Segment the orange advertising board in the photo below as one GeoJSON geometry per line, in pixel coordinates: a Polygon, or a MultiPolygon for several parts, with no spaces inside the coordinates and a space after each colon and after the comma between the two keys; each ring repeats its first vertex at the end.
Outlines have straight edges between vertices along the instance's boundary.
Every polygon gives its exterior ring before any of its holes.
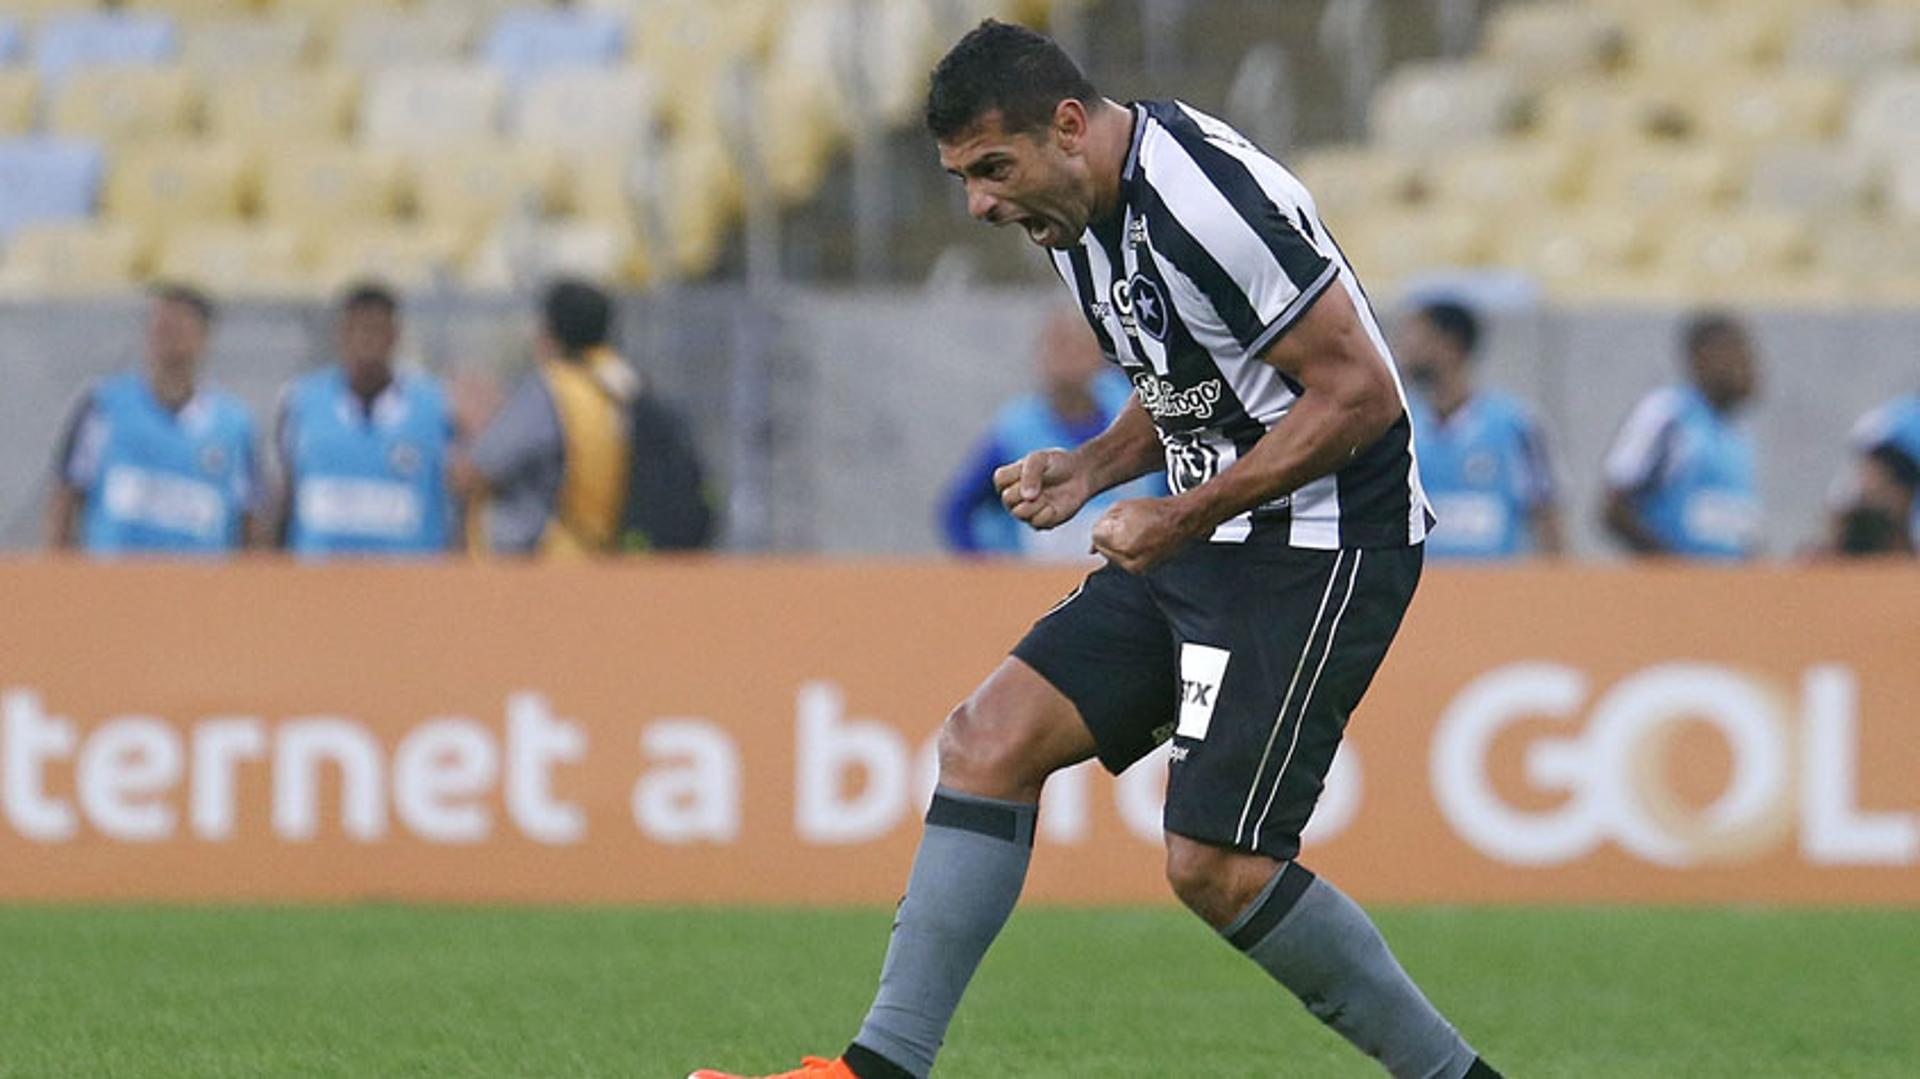
{"type": "MultiPolygon", "coordinates": [[[[0,563],[0,899],[351,899],[624,902],[890,902],[903,884],[932,776],[931,740],[943,716],[1079,574],[1058,568],[912,563],[663,560],[606,566],[91,565],[68,561],[0,563]]],[[[1352,724],[1302,859],[1369,901],[1920,903],[1920,572],[1905,568],[1677,569],[1430,569],[1401,638],[1352,724]]],[[[1165,765],[1155,756],[1116,781],[1085,766],[1049,784],[1027,897],[1064,902],[1163,901],[1157,815],[1165,765]]]]}

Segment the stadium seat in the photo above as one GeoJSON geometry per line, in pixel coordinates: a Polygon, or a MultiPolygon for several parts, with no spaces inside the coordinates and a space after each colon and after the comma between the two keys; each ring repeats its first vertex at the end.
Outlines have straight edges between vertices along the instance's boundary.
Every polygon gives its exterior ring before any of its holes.
{"type": "Polygon", "coordinates": [[[1423,174],[1419,158],[1367,145],[1345,145],[1315,148],[1296,161],[1287,163],[1312,193],[1322,216],[1336,223],[1350,212],[1363,212],[1367,207],[1400,205],[1412,199],[1423,174]]]}
{"type": "Polygon", "coordinates": [[[118,156],[112,164],[103,206],[109,216],[157,234],[185,223],[239,219],[251,179],[251,158],[238,144],[180,141],[141,146],[118,156]]]}
{"type": "Polygon", "coordinates": [[[610,149],[555,150],[558,169],[553,193],[553,205],[560,213],[598,218],[631,216],[641,201],[639,194],[645,191],[646,151],[620,152],[610,149]]]}
{"type": "Polygon", "coordinates": [[[143,250],[138,230],[124,224],[89,221],[74,221],[23,226],[7,244],[0,265],[0,290],[17,295],[68,295],[113,292],[130,288],[140,275],[143,250]]]}
{"type": "Polygon", "coordinates": [[[118,12],[78,10],[48,17],[41,23],[35,38],[34,62],[47,86],[59,83],[72,72],[100,65],[148,65],[164,63],[173,57],[176,45],[174,23],[164,15],[118,12]]]}
{"type": "Polygon", "coordinates": [[[160,141],[181,137],[192,126],[199,98],[192,74],[183,68],[164,66],[90,67],[72,72],[60,86],[50,111],[48,128],[57,134],[93,138],[109,144],[160,141]]]}
{"type": "Polygon", "coordinates": [[[312,281],[317,289],[333,294],[354,281],[373,276],[402,291],[419,291],[454,278],[463,259],[464,246],[457,230],[448,227],[410,223],[375,226],[346,223],[326,222],[312,238],[315,251],[312,281]]]}
{"type": "Polygon", "coordinates": [[[1406,64],[1395,70],[1377,91],[1369,114],[1372,138],[1389,147],[1412,149],[1441,149],[1469,141],[1500,136],[1513,128],[1520,117],[1523,98],[1514,72],[1490,65],[1438,62],[1406,64]]]}
{"type": "Polygon", "coordinates": [[[619,63],[626,49],[626,19],[612,11],[576,8],[528,8],[506,11],[494,22],[479,53],[480,60],[505,74],[510,82],[517,84],[555,70],[611,66],[619,63]]]}
{"type": "Polygon", "coordinates": [[[315,290],[307,265],[300,231],[285,225],[207,224],[180,228],[168,234],[156,260],[155,273],[166,279],[188,282],[222,297],[278,297],[307,295],[315,290]]]}
{"type": "Polygon", "coordinates": [[[1595,162],[1587,177],[1586,199],[1593,204],[1609,204],[1625,211],[1655,217],[1685,215],[1722,202],[1735,187],[1735,169],[1727,154],[1709,146],[1627,141],[1596,146],[1595,162]]]}
{"type": "Polygon", "coordinates": [[[1817,230],[1814,236],[1814,261],[1817,268],[1847,280],[1852,294],[1868,300],[1896,302],[1920,298],[1920,223],[1890,222],[1876,218],[1857,217],[1833,222],[1817,230]]]}
{"type": "Polygon", "coordinates": [[[1885,201],[1888,212],[1897,220],[1907,223],[1920,223],[1920,158],[1911,153],[1903,153],[1889,157],[1885,188],[1885,201]]]}
{"type": "Polygon", "coordinates": [[[698,276],[709,272],[720,258],[727,228],[739,217],[743,190],[737,166],[727,148],[711,133],[692,132],[677,134],[663,145],[664,182],[659,185],[656,217],[661,228],[660,241],[666,263],[677,276],[698,276]]]}
{"type": "Polygon", "coordinates": [[[445,225],[460,230],[464,239],[475,242],[499,223],[510,220],[536,220],[546,215],[554,185],[554,157],[538,149],[501,142],[432,147],[404,154],[411,177],[415,213],[422,222],[445,225]]]}
{"type": "Polygon", "coordinates": [[[165,14],[183,24],[191,22],[242,17],[257,12],[259,5],[255,0],[119,0],[120,6],[125,9],[165,14]]]}
{"type": "Polygon", "coordinates": [[[1428,195],[1445,203],[1488,210],[1545,205],[1565,200],[1571,193],[1582,158],[1572,143],[1534,139],[1467,147],[1440,157],[1428,174],[1428,195]]]}
{"type": "Polygon", "coordinates": [[[309,228],[320,228],[344,222],[372,223],[395,217],[401,204],[402,170],[398,153],[341,143],[323,142],[269,146],[264,150],[257,205],[263,218],[309,228]]]}
{"type": "Polygon", "coordinates": [[[1586,281],[1597,276],[1623,274],[1642,262],[1646,253],[1646,231],[1634,215],[1618,213],[1610,208],[1557,208],[1503,220],[1496,245],[1496,262],[1533,275],[1552,297],[1578,291],[1586,281]]]}
{"type": "Polygon", "coordinates": [[[1406,280],[1420,274],[1481,265],[1488,253],[1486,224],[1478,215],[1460,210],[1429,206],[1377,212],[1343,226],[1338,240],[1356,272],[1369,288],[1389,293],[1406,280]]]}
{"type": "Polygon", "coordinates": [[[340,137],[353,120],[358,77],[342,68],[306,68],[289,71],[267,68],[220,72],[212,75],[206,101],[206,126],[210,135],[256,141],[320,140],[340,137]]]}
{"type": "Polygon", "coordinates": [[[614,288],[635,283],[635,239],[632,229],[614,221],[570,220],[504,226],[493,233],[477,250],[467,266],[463,281],[471,287],[499,291],[534,287],[557,276],[579,276],[614,288]]]}
{"type": "Polygon", "coordinates": [[[1872,155],[1859,148],[1844,143],[1816,142],[1789,142],[1758,148],[1747,178],[1746,203],[1757,208],[1784,210],[1816,216],[1859,213],[1865,208],[1875,188],[1876,170],[1872,155]]]}
{"type": "Polygon", "coordinates": [[[644,17],[634,22],[633,49],[643,68],[656,78],[660,86],[673,88],[661,98],[668,119],[682,130],[700,126],[703,118],[699,114],[710,109],[717,78],[735,59],[763,52],[770,38],[775,16],[769,5],[752,3],[714,4],[701,0],[643,0],[644,17]]]}
{"type": "Polygon", "coordinates": [[[105,169],[102,154],[95,143],[80,140],[30,137],[0,141],[0,236],[1,243],[17,228],[30,224],[90,217],[105,169]]]}
{"type": "Polygon", "coordinates": [[[1789,64],[1854,79],[1866,73],[1897,68],[1913,61],[1920,52],[1920,4],[1903,8],[1825,6],[1806,12],[1791,32],[1785,55],[1789,64]]]}
{"type": "Polygon", "coordinates": [[[336,63],[359,69],[372,69],[455,64],[463,60],[476,30],[472,13],[457,8],[450,7],[396,13],[377,10],[360,10],[343,17],[329,58],[336,63]]]}
{"type": "Polygon", "coordinates": [[[1539,135],[1553,139],[1590,140],[1617,140],[1685,135],[1691,122],[1691,96],[1678,80],[1614,79],[1594,77],[1559,81],[1543,92],[1535,106],[1533,128],[1539,135]]]}
{"type": "Polygon", "coordinates": [[[312,23],[304,17],[254,17],[250,18],[230,18],[186,25],[181,32],[181,61],[186,66],[202,70],[235,68],[258,69],[276,68],[287,74],[307,58],[315,40],[312,23]]]}
{"type": "Polygon", "coordinates": [[[1627,58],[1633,66],[1642,68],[1696,70],[1703,67],[1748,67],[1777,57],[1786,31],[1780,12],[1747,6],[1688,11],[1681,5],[1666,15],[1634,22],[1627,29],[1627,58]]]}
{"type": "Polygon", "coordinates": [[[858,110],[839,80],[835,53],[853,32],[849,11],[826,5],[799,6],[782,24],[772,56],[762,68],[757,106],[751,111],[757,163],[773,196],[785,205],[794,205],[812,196],[824,177],[827,161],[850,134],[849,121],[858,110]]]}
{"type": "Polygon", "coordinates": [[[499,73],[480,67],[441,66],[414,68],[394,68],[374,73],[362,99],[360,125],[362,137],[371,142],[392,144],[453,143],[481,141],[494,136],[505,87],[499,73]]]}
{"type": "Polygon", "coordinates": [[[1563,78],[1571,74],[1594,72],[1617,64],[1624,50],[1625,37],[1622,25],[1616,14],[1584,3],[1561,0],[1554,2],[1500,6],[1490,16],[1485,49],[1486,56],[1532,79],[1563,78]]]}
{"type": "Polygon", "coordinates": [[[1835,133],[1848,98],[1848,86],[1838,78],[1810,71],[1772,73],[1759,77],[1730,80],[1712,79],[1698,80],[1696,91],[1702,99],[1692,114],[1697,134],[1724,143],[1762,144],[1787,140],[1825,139],[1835,133]]]}
{"type": "Polygon", "coordinates": [[[363,13],[379,13],[398,14],[412,7],[408,0],[267,0],[261,6],[281,17],[301,18],[311,23],[322,42],[330,47],[347,21],[363,13]]]}
{"type": "Polygon", "coordinates": [[[1715,290],[1744,281],[1805,266],[1810,260],[1809,236],[1804,220],[1786,212],[1749,211],[1738,213],[1693,216],[1663,232],[1655,266],[1677,279],[1685,279],[1715,290]]]}
{"type": "Polygon", "coordinates": [[[532,79],[519,88],[511,104],[509,130],[521,141],[539,145],[610,149],[638,145],[650,139],[657,102],[653,81],[635,66],[602,69],[573,69],[548,72],[532,79]]]}
{"type": "Polygon", "coordinates": [[[28,133],[36,126],[36,109],[38,82],[36,74],[29,68],[0,68],[0,136],[28,133]]]}
{"type": "Polygon", "coordinates": [[[923,2],[901,2],[879,5],[876,10],[870,9],[859,21],[856,47],[869,95],[863,105],[888,126],[898,127],[914,123],[924,103],[927,75],[939,59],[946,43],[939,35],[935,12],[923,2]]]}
{"type": "Polygon", "coordinates": [[[1855,144],[1870,148],[1881,148],[1891,153],[1911,153],[1920,141],[1920,125],[1913,119],[1920,115],[1920,69],[1908,69],[1875,76],[1856,92],[1849,121],[1849,137],[1855,144]]]}

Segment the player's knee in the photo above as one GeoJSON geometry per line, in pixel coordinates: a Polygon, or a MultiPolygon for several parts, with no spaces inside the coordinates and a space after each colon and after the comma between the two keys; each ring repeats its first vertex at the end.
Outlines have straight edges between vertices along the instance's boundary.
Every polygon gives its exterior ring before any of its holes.
{"type": "Polygon", "coordinates": [[[1221,894],[1224,890],[1226,853],[1205,844],[1175,840],[1167,845],[1166,878],[1178,898],[1191,909],[1206,918],[1211,909],[1218,908],[1221,894]]]}
{"type": "Polygon", "coordinates": [[[970,698],[952,709],[943,725],[938,744],[941,784],[991,797],[1025,797],[1030,790],[1034,797],[1049,771],[1037,752],[1037,734],[1015,716],[987,708],[970,698]]]}

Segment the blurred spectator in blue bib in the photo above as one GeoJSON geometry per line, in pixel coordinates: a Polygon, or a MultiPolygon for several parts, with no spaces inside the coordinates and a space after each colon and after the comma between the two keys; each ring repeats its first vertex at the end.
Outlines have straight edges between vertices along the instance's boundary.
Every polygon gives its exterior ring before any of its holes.
{"type": "Polygon", "coordinates": [[[50,548],[83,550],[94,555],[151,554],[205,556],[234,551],[247,541],[259,490],[254,419],[240,398],[204,384],[199,376],[214,319],[214,308],[205,294],[184,285],[161,285],[150,293],[143,370],[112,375],[89,387],[69,417],[58,443],[46,528],[50,548]]]}
{"type": "Polygon", "coordinates": [[[340,305],[336,333],[337,363],[297,379],[283,395],[274,430],[280,481],[275,537],[292,553],[305,559],[349,555],[421,556],[446,552],[455,537],[454,510],[447,479],[448,456],[455,432],[447,397],[439,382],[427,373],[396,371],[393,357],[401,334],[396,296],[379,284],[365,283],[349,288],[340,305]]]}
{"type": "Polygon", "coordinates": [[[1074,560],[1088,558],[1092,525],[1111,504],[1124,499],[1165,495],[1165,477],[1158,473],[1123,484],[1091,499],[1072,520],[1048,531],[1036,531],[1015,520],[1004,507],[991,479],[995,469],[1043,448],[1072,448],[1100,434],[1124,408],[1133,392],[1130,382],[1118,368],[1105,360],[1082,315],[1072,310],[1051,315],[1044,326],[1037,361],[1041,390],[1015,398],[1001,408],[947,487],[940,508],[945,545],[955,552],[978,555],[1014,555],[1046,560],[1074,560]]]}
{"type": "Polygon", "coordinates": [[[1832,552],[1846,556],[1882,554],[1912,554],[1920,550],[1920,393],[1895,399],[1858,421],[1850,438],[1854,461],[1848,473],[1842,476],[1837,493],[1829,545],[1832,552]]]}
{"type": "Polygon", "coordinates": [[[1509,394],[1476,386],[1473,369],[1481,331],[1477,317],[1466,307],[1451,302],[1432,302],[1410,316],[1401,328],[1395,352],[1413,386],[1409,399],[1420,476],[1439,522],[1426,541],[1428,554],[1443,558],[1489,560],[1534,554],[1559,555],[1565,546],[1556,485],[1540,426],[1524,403],[1509,394]]]}
{"type": "Polygon", "coordinates": [[[1611,534],[1635,554],[1726,560],[1748,559],[1758,552],[1761,518],[1753,437],[1738,417],[1758,387],[1757,365],[1751,341],[1741,324],[1725,313],[1706,313],[1691,318],[1684,332],[1688,383],[1656,389],[1640,401],[1626,419],[1605,461],[1604,523],[1611,534]]]}

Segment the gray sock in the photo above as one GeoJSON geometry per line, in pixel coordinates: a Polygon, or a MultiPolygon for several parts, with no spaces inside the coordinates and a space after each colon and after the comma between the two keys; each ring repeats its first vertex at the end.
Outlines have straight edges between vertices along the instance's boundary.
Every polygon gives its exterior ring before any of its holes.
{"type": "Polygon", "coordinates": [[[1476,1061],[1475,1053],[1415,986],[1362,909],[1335,887],[1294,863],[1286,863],[1255,901],[1221,934],[1307,1005],[1308,1010],[1385,1068],[1396,1079],[1460,1079],[1476,1061]]]}
{"type": "Polygon", "coordinates": [[[1036,805],[978,797],[941,788],[934,795],[905,896],[897,911],[877,996],[854,1042],[918,1077],[927,1076],[967,982],[1015,906],[1029,864],[1037,809],[1036,805]]]}

